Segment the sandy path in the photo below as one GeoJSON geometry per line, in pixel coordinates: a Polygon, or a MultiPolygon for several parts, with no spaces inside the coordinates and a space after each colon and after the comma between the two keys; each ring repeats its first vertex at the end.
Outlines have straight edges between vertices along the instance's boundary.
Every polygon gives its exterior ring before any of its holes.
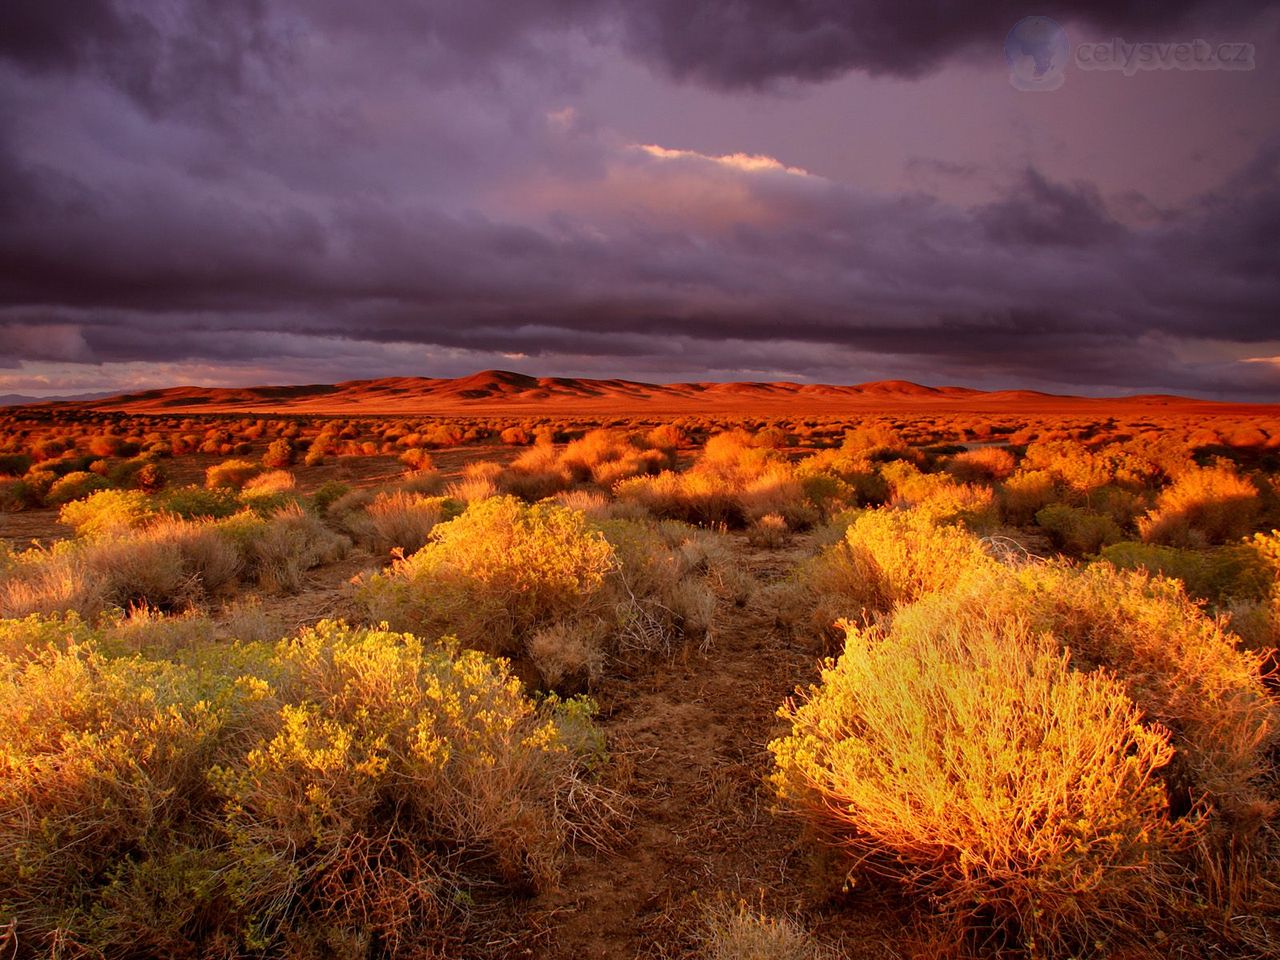
{"type": "MultiPolygon", "coordinates": [[[[775,710],[798,684],[815,678],[817,654],[774,629],[772,616],[757,590],[753,602],[724,610],[715,640],[705,652],[689,649],[669,663],[655,663],[640,676],[612,681],[596,692],[611,748],[634,766],[635,816],[620,846],[610,853],[585,852],[569,867],[560,889],[542,896],[533,906],[547,935],[531,954],[551,960],[687,956],[693,947],[692,936],[704,904],[719,897],[741,898],[771,910],[795,906],[807,896],[808,857],[795,824],[771,813],[772,795],[763,779],[770,767],[766,744],[782,730],[775,710]]],[[[757,551],[735,536],[735,550],[761,587],[784,576],[805,550],[802,542],[782,551],[757,551]]]]}

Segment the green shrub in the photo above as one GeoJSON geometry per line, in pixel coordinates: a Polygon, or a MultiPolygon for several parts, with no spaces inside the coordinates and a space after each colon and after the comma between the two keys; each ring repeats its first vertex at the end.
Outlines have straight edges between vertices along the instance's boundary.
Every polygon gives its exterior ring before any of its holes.
{"type": "Polygon", "coordinates": [[[1063,504],[1053,504],[1038,511],[1035,516],[1036,523],[1048,533],[1056,546],[1076,556],[1098,553],[1104,546],[1118,542],[1123,538],[1123,533],[1111,517],[1084,509],[1063,504]]]}
{"type": "Polygon", "coordinates": [[[59,514],[59,521],[71,526],[79,537],[98,538],[117,535],[139,528],[158,514],[151,497],[138,491],[102,490],[82,500],[73,501],[63,506],[59,514]]]}
{"type": "Polygon", "coordinates": [[[108,489],[111,485],[105,478],[89,472],[79,471],[66,474],[54,482],[49,488],[44,498],[46,503],[51,506],[60,506],[75,500],[84,498],[97,491],[108,489]]]}
{"type": "Polygon", "coordinates": [[[167,491],[157,499],[157,503],[161,510],[182,519],[188,520],[229,517],[239,511],[242,506],[237,496],[230,489],[224,488],[208,489],[193,485],[167,491]]]}
{"type": "Polygon", "coordinates": [[[0,454],[0,477],[20,477],[30,469],[34,461],[32,457],[26,454],[12,453],[8,454],[0,454]]]}
{"type": "Polygon", "coordinates": [[[339,481],[327,481],[318,488],[312,496],[312,504],[317,513],[322,515],[326,513],[331,505],[352,491],[351,487],[347,484],[339,481]]]}
{"type": "Polygon", "coordinates": [[[1252,600],[1266,598],[1275,582],[1275,573],[1249,544],[1241,544],[1202,550],[1195,550],[1128,541],[1104,547],[1100,557],[1121,570],[1145,570],[1151,574],[1180,580],[1190,596],[1219,603],[1231,600],[1252,600]]]}

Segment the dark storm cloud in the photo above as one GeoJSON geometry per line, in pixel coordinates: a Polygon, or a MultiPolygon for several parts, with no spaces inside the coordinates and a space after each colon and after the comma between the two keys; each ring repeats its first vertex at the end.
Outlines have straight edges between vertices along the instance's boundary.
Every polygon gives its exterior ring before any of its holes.
{"type": "Polygon", "coordinates": [[[625,4],[628,42],[634,50],[678,76],[726,87],[765,85],[778,80],[825,80],[851,70],[915,78],[978,46],[997,50],[1011,26],[1024,15],[1043,15],[1144,40],[1207,15],[1218,25],[1244,21],[1271,5],[1263,0],[1168,0],[1159,4],[1134,0],[1071,0],[1060,2],[935,3],[911,7],[894,0],[708,0],[691,5],[687,0],[652,0],[625,4]]]}
{"type": "MultiPolygon", "coordinates": [[[[136,203],[113,204],[82,185],[28,178],[22,204],[3,231],[4,304],[24,332],[40,317],[83,332],[75,347],[101,361],[232,360],[272,348],[271,333],[371,344],[418,343],[478,352],[517,352],[532,357],[574,354],[630,358],[663,352],[675,343],[689,365],[715,362],[726,344],[786,340],[939,363],[962,380],[995,366],[1014,378],[1210,389],[1193,369],[1179,374],[1168,344],[1187,336],[1250,344],[1271,338],[1280,301],[1280,261],[1274,245],[1259,244],[1274,224],[1280,194],[1267,188],[1264,165],[1247,196],[1206,198],[1194,208],[1155,227],[1130,228],[1110,218],[1092,186],[1054,184],[1032,169],[1003,200],[972,210],[955,209],[925,196],[886,200],[800,176],[763,177],[752,183],[753,199],[771,214],[766,227],[741,222],[711,233],[677,220],[658,228],[599,231],[570,223],[539,229],[419,210],[336,204],[326,212],[258,217],[230,206],[216,220],[178,195],[155,195],[151,215],[137,219],[136,203]]],[[[727,175],[709,161],[683,161],[714,181],[727,175]]],[[[1269,367],[1248,369],[1267,388],[1269,367]]]]}
{"type": "MultiPolygon", "coordinates": [[[[916,77],[980,43],[997,46],[1021,5],[937,6],[926,17],[885,2],[612,3],[601,0],[448,3],[231,0],[9,2],[0,37],[0,199],[0,363],[234,363],[267,357],[286,370],[312,369],[345,357],[351,375],[373,375],[403,344],[430,346],[463,357],[571,358],[600,372],[784,370],[818,379],[855,380],[853,371],[959,381],[1006,380],[1254,392],[1280,389],[1275,365],[1186,360],[1186,345],[1209,341],[1245,346],[1273,341],[1280,295],[1278,151],[1265,151],[1219,191],[1137,222],[1120,218],[1095,184],[1058,181],[1029,166],[988,203],[961,207],[925,193],[882,196],[773,168],[760,171],[702,156],[640,152],[563,113],[554,94],[580,82],[576,57],[618,43],[659,70],[717,88],[828,78],[852,70],[916,77]],[[507,184],[512,210],[490,194],[507,184]]],[[[1116,30],[1159,31],[1196,18],[1208,5],[1180,0],[1165,5],[1077,3],[1039,11],[1116,30]]],[[[1259,5],[1241,2],[1212,10],[1244,16],[1259,5]]],[[[969,176],[980,168],[957,163],[942,172],[969,176]]]]}
{"type": "Polygon", "coordinates": [[[537,56],[540,36],[576,29],[597,40],[619,37],[634,55],[676,76],[725,87],[766,85],[779,80],[821,81],[852,70],[908,77],[919,76],[976,46],[997,47],[1012,24],[1026,15],[1043,15],[1149,39],[1207,16],[1217,25],[1244,22],[1272,5],[1264,0],[1168,0],[1159,4],[1134,0],[1059,0],[1047,4],[1013,0],[982,4],[937,3],[909,10],[896,0],[636,0],[393,0],[362,6],[339,0],[276,0],[178,0],[165,4],[120,0],[8,0],[0,33],[0,54],[37,70],[95,68],[152,107],[213,87],[244,87],[255,67],[286,57],[312,33],[375,37],[378,47],[410,43],[418,49],[424,69],[475,73],[499,58],[537,56]]]}

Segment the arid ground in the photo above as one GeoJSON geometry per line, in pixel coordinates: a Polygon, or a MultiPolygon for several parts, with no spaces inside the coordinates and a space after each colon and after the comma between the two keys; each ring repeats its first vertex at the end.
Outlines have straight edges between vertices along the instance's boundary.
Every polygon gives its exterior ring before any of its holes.
{"type": "Polygon", "coordinates": [[[7,955],[656,958],[1271,957],[1280,931],[1275,649],[1280,623],[1280,408],[1151,397],[1114,401],[878,383],[856,388],[542,380],[494,371],[457,381],[376,381],[332,387],[157,391],[92,402],[0,410],[0,763],[0,933],[7,955]]]}

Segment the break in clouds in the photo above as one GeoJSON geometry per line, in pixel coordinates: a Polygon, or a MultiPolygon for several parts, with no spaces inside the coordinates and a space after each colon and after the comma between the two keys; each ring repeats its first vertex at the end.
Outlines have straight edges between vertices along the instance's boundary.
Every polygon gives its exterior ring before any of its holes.
{"type": "Polygon", "coordinates": [[[64,392],[180,382],[320,381],[395,374],[453,375],[498,365],[534,372],[668,379],[788,378],[846,382],[882,377],[1101,392],[1175,391],[1263,400],[1280,390],[1280,139],[1274,130],[1276,21],[1264,3],[986,5],[908,17],[888,2],[392,2],[364,8],[341,2],[96,0],[79,4],[17,0],[6,5],[0,37],[0,391],[64,392]],[[1057,94],[1018,94],[1005,81],[1000,45],[1011,24],[1029,12],[1050,14],[1079,35],[1186,39],[1214,33],[1256,43],[1258,70],[1237,76],[1075,77],[1057,94]],[[1170,118],[1136,163],[1204,169],[1156,195],[1101,157],[1120,135],[1093,106],[1115,96],[1170,118]],[[787,127],[789,105],[848,88],[850,113],[826,115],[831,133],[787,127]],[[762,118],[717,140],[687,106],[762,118]],[[984,96],[971,130],[948,131],[947,111],[984,96]],[[1232,117],[1215,142],[1193,142],[1219,115],[1232,117]],[[987,147],[1023,138],[1026,150],[987,147]],[[852,140],[838,126],[865,123],[852,140]]]}

